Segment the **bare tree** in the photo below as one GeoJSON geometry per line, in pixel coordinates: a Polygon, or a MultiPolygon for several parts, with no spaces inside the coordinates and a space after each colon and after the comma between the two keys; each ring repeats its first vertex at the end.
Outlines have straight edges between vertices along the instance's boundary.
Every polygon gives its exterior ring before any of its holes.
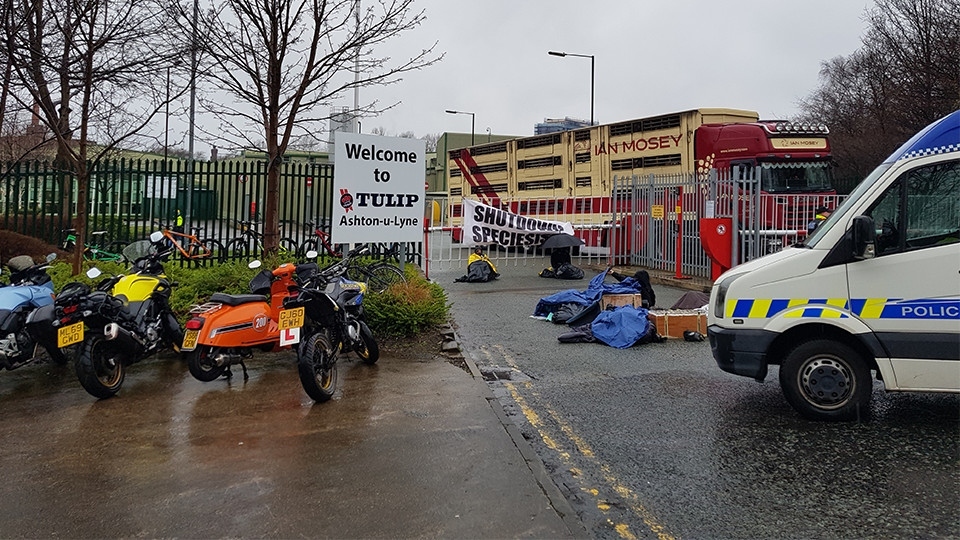
{"type": "Polygon", "coordinates": [[[79,273],[85,235],[89,178],[88,163],[96,161],[115,149],[120,143],[134,138],[162,108],[167,97],[162,83],[163,71],[175,51],[165,39],[165,10],[153,0],[7,0],[1,9],[3,29],[1,51],[11,67],[10,84],[21,90],[10,94],[24,110],[36,109],[36,115],[56,143],[55,167],[63,171],[64,221],[71,218],[70,174],[75,175],[77,182],[77,213],[73,223],[78,239],[74,260],[74,271],[79,273]]]}
{"type": "Polygon", "coordinates": [[[428,134],[420,137],[419,139],[425,141],[425,146],[426,152],[435,152],[436,150],[437,143],[440,138],[442,134],[438,133],[433,134],[428,134]]]}
{"type": "MultiPolygon", "coordinates": [[[[204,38],[198,45],[212,64],[202,71],[221,90],[233,98],[233,104],[204,99],[203,104],[221,119],[220,134],[240,146],[258,150],[256,139],[266,137],[267,187],[264,217],[264,249],[275,252],[279,239],[279,174],[283,155],[293,141],[306,134],[319,140],[331,101],[356,87],[397,82],[403,73],[422,68],[434,62],[432,46],[410,57],[398,60],[375,56],[375,49],[403,33],[420,25],[425,15],[412,10],[412,0],[382,0],[362,12],[359,0],[228,0],[216,4],[203,20],[199,32],[204,38]]],[[[385,108],[375,102],[361,106],[358,115],[372,115],[385,108]]]]}
{"type": "Polygon", "coordinates": [[[862,179],[884,158],[911,135],[934,120],[960,107],[960,0],[876,0],[876,7],[866,12],[869,28],[861,48],[848,57],[839,57],[823,63],[820,74],[821,86],[800,104],[806,118],[827,123],[831,130],[831,141],[838,164],[837,178],[839,186],[850,188],[862,179]]]}

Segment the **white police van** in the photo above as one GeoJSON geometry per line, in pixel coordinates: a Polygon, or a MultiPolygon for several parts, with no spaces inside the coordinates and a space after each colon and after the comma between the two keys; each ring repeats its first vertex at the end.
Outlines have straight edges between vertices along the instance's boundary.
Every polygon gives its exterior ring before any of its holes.
{"type": "Polygon", "coordinates": [[[779,364],[779,379],[785,398],[801,414],[811,419],[846,420],[868,417],[874,372],[887,391],[960,392],[960,109],[920,131],[872,172],[804,243],[730,269],[717,279],[711,293],[707,328],[713,355],[721,370],[763,381],[771,364],[779,364]]]}

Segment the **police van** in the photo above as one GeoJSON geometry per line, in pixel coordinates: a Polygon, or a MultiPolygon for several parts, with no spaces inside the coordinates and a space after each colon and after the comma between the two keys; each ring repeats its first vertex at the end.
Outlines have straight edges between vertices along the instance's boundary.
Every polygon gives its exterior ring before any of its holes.
{"type": "Polygon", "coordinates": [[[769,365],[779,365],[779,381],[786,400],[804,417],[821,420],[849,420],[868,417],[874,373],[888,391],[960,392],[960,109],[926,127],[898,149],[857,186],[847,199],[802,243],[735,267],[718,277],[711,292],[708,333],[713,355],[721,370],[762,381],[767,377],[769,365]]]}

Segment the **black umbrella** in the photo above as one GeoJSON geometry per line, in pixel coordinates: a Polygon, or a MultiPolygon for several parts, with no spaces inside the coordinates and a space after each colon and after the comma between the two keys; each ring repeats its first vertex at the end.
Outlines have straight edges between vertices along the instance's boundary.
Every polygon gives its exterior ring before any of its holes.
{"type": "Polygon", "coordinates": [[[549,237],[539,246],[543,249],[550,249],[580,246],[584,244],[583,240],[570,234],[560,233],[549,237]]]}

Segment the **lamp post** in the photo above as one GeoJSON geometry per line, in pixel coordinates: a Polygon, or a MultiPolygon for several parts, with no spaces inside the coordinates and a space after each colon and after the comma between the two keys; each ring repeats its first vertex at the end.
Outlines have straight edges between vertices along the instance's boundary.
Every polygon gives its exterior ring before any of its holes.
{"type": "Polygon", "coordinates": [[[458,111],[454,110],[447,110],[444,112],[451,114],[463,114],[467,115],[467,114],[471,116],[471,146],[475,146],[475,113],[471,112],[458,111]]]}
{"type": "Polygon", "coordinates": [[[552,51],[548,51],[549,56],[550,55],[561,57],[571,56],[576,57],[589,58],[591,62],[591,85],[590,126],[594,125],[594,91],[595,55],[589,55],[552,51]]]}

